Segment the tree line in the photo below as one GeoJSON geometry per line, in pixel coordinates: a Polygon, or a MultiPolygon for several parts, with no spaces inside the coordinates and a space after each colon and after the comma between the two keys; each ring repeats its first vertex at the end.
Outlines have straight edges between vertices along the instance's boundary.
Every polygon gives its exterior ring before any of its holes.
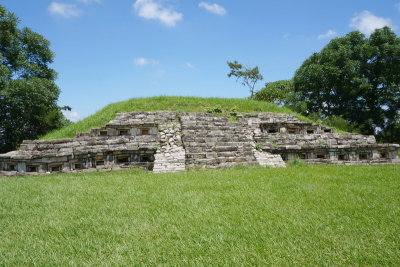
{"type": "Polygon", "coordinates": [[[230,69],[229,77],[233,76],[242,81],[243,85],[248,85],[247,80],[251,81],[250,88],[251,98],[262,101],[274,102],[279,105],[288,107],[293,110],[321,122],[349,132],[358,132],[364,134],[375,134],[379,141],[400,143],[400,39],[388,26],[376,30],[368,37],[358,31],[349,32],[346,36],[333,39],[319,52],[312,54],[297,70],[292,79],[266,83],[264,87],[254,93],[254,83],[264,79],[257,68],[245,67],[236,61],[227,63],[230,69]]]}
{"type": "Polygon", "coordinates": [[[55,82],[57,74],[50,66],[53,61],[54,56],[53,52],[49,49],[50,43],[44,37],[28,28],[18,29],[19,19],[12,13],[7,11],[4,7],[0,5],[0,153],[16,149],[21,142],[25,139],[34,139],[50,131],[62,127],[70,122],[64,118],[61,109],[71,109],[68,107],[58,107],[57,102],[60,91],[55,82]]]}

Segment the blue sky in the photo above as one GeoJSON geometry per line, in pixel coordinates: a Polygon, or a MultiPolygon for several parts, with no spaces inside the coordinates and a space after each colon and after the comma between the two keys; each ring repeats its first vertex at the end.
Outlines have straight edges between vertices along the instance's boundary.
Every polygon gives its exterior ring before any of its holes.
{"type": "Polygon", "coordinates": [[[248,90],[228,77],[227,60],[235,60],[249,66],[259,66],[265,80],[256,86],[260,88],[267,82],[290,78],[306,58],[318,51],[333,38],[357,29],[368,35],[374,29],[389,24],[399,36],[400,24],[400,0],[305,0],[301,1],[289,0],[270,1],[266,0],[218,0],[214,1],[178,0],[0,0],[0,4],[16,14],[21,19],[21,26],[26,26],[41,34],[51,42],[51,48],[56,55],[53,67],[58,73],[57,83],[62,91],[58,104],[71,106],[74,110],[66,116],[73,120],[84,118],[110,103],[136,97],[167,95],[241,98],[249,96],[248,90]]]}

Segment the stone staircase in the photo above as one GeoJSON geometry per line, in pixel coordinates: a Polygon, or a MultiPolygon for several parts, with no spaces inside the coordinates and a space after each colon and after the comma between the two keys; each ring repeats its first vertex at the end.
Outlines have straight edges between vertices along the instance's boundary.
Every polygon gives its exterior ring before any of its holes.
{"type": "Polygon", "coordinates": [[[214,117],[210,114],[196,113],[198,114],[188,114],[181,116],[182,132],[182,139],[186,152],[186,166],[191,167],[205,166],[213,168],[234,166],[235,165],[257,165],[257,161],[254,155],[252,141],[252,135],[248,128],[243,124],[232,122],[228,122],[227,118],[218,117],[214,117]]]}

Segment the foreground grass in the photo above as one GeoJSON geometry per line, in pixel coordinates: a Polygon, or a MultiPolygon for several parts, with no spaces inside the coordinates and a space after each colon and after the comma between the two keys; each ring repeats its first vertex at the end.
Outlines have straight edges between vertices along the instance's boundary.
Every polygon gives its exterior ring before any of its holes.
{"type": "Polygon", "coordinates": [[[301,120],[311,122],[310,120],[300,115],[296,114],[292,111],[283,107],[279,107],[274,104],[265,102],[245,99],[211,98],[158,96],[160,97],[136,98],[111,104],[92,115],[67,127],[51,132],[40,139],[44,140],[74,137],[78,132],[84,132],[88,131],[92,128],[101,126],[115,118],[115,114],[121,112],[146,111],[167,111],[190,112],[206,112],[206,110],[220,107],[225,111],[236,110],[236,112],[272,112],[294,114],[301,120]]]}
{"type": "Polygon", "coordinates": [[[243,168],[185,172],[172,174],[157,174],[136,170],[108,173],[65,174],[17,178],[0,178],[0,266],[21,266],[114,265],[123,266],[135,264],[140,265],[262,265],[266,264],[281,265],[325,266],[358,265],[400,265],[400,166],[345,167],[337,166],[313,166],[283,169],[243,168]]]}

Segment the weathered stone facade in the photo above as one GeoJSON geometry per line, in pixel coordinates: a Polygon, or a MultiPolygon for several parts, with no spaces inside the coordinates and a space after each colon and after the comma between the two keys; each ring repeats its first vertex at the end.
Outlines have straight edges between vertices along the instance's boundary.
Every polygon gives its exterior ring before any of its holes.
{"type": "Polygon", "coordinates": [[[116,119],[99,128],[95,128],[87,133],[79,133],[76,138],[42,141],[23,141],[19,150],[0,155],[0,174],[6,175],[38,174],[51,172],[106,171],[125,168],[139,167],[158,172],[171,172],[183,170],[187,167],[201,167],[214,168],[238,165],[257,165],[273,167],[284,167],[286,160],[298,158],[308,162],[342,164],[366,164],[399,163],[397,150],[400,146],[396,144],[377,144],[374,137],[355,134],[334,134],[332,129],[316,124],[301,122],[294,115],[272,113],[238,114],[234,121],[204,113],[152,112],[117,113],[116,119]]]}

